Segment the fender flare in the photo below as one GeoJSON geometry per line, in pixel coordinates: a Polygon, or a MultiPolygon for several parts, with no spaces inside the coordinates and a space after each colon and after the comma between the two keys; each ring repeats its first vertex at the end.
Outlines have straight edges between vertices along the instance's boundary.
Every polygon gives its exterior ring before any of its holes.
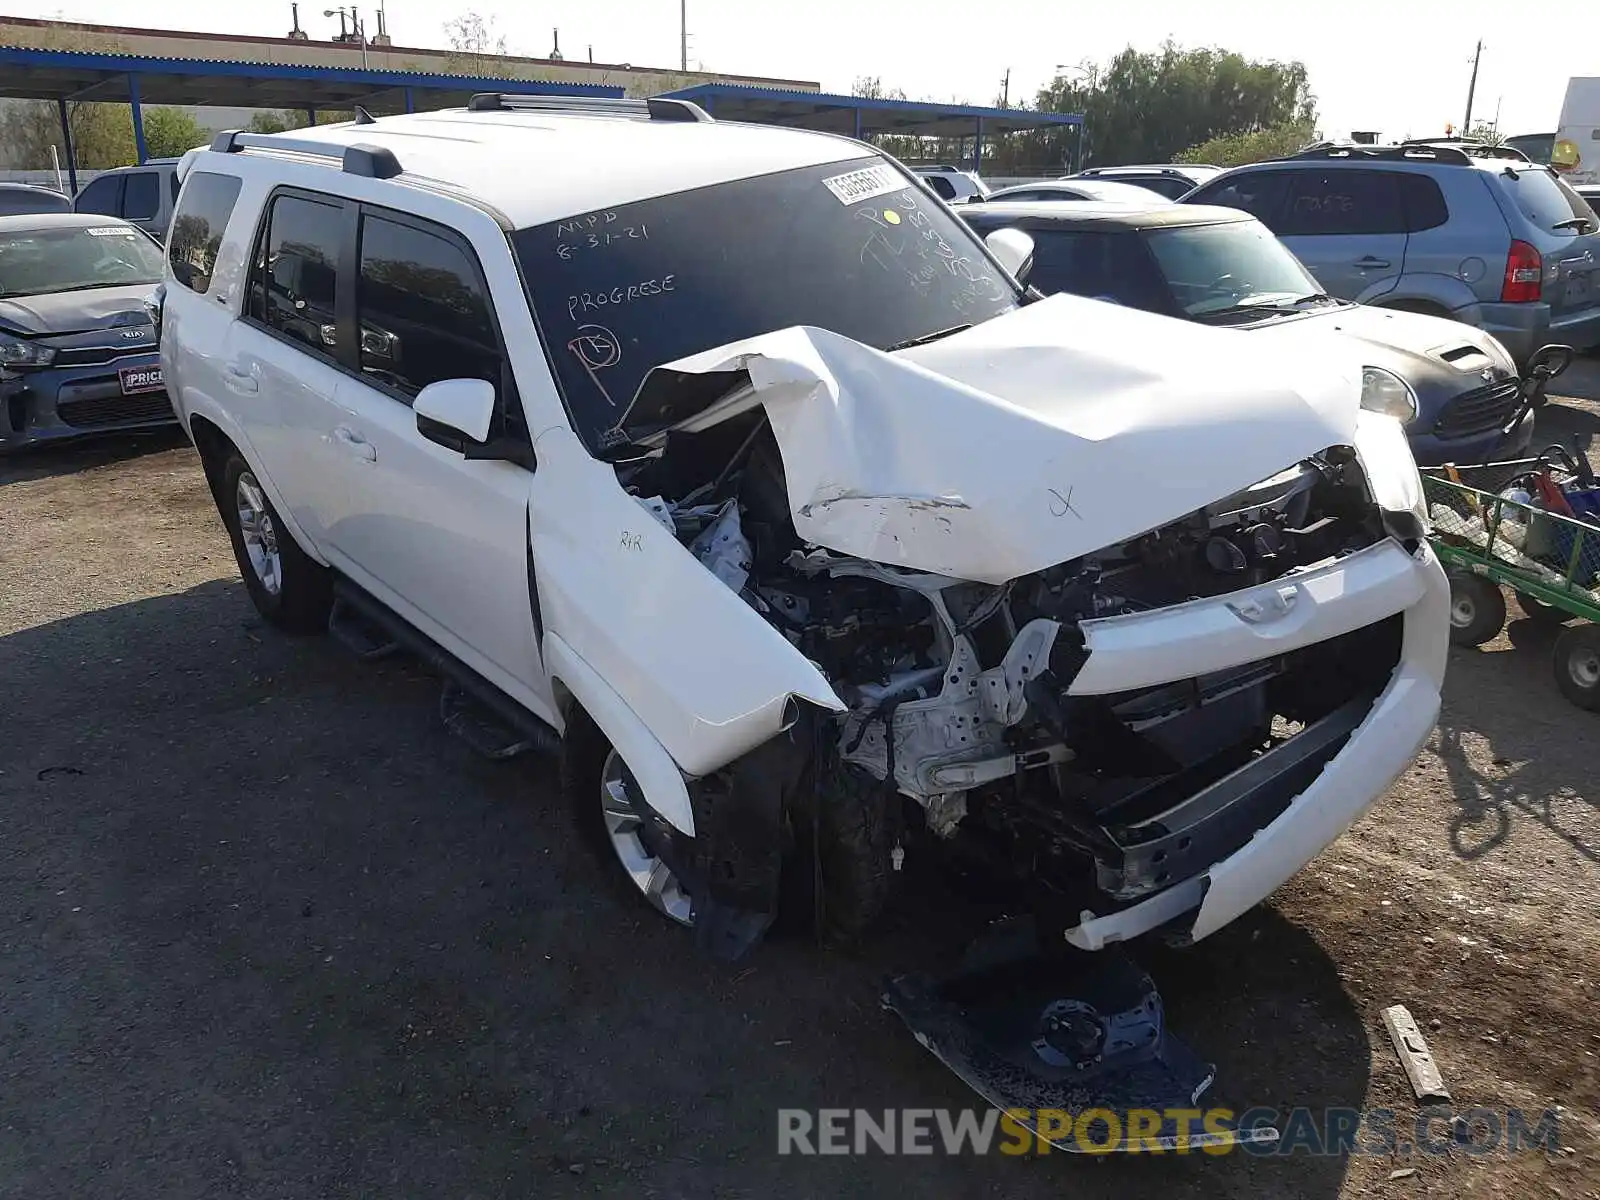
{"type": "Polygon", "coordinates": [[[682,834],[693,839],[696,833],[690,798],[684,774],[662,744],[619,695],[557,633],[546,632],[543,643],[544,662],[549,676],[563,685],[625,761],[641,789],[648,804],[682,834]]]}

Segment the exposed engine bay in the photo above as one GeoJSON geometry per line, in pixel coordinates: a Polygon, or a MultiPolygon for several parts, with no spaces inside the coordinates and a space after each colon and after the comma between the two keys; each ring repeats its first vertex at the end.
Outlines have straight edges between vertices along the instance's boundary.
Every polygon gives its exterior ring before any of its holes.
{"type": "Polygon", "coordinates": [[[1087,905],[1100,912],[1139,901],[1229,855],[1284,810],[1343,745],[1382,690],[1401,653],[1402,617],[1396,614],[1333,639],[1217,672],[1114,693],[1075,691],[1094,624],[1234,593],[1348,556],[1390,536],[1353,448],[1335,445],[1233,495],[1126,541],[999,585],[974,583],[845,556],[801,541],[791,519],[782,458],[764,412],[758,407],[700,432],[675,432],[657,449],[615,464],[623,486],[713,572],[820,668],[849,708],[827,730],[839,757],[880,782],[899,846],[925,834],[1023,891],[1037,911],[1057,910],[1068,921],[1087,905]]]}

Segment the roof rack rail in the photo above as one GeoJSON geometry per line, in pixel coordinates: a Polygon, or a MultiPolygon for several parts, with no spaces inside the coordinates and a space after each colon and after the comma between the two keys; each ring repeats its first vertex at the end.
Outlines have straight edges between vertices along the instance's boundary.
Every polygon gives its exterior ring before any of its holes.
{"type": "Polygon", "coordinates": [[[1435,162],[1440,164],[1471,165],[1471,160],[1466,151],[1456,146],[1436,143],[1377,146],[1349,143],[1324,142],[1313,145],[1277,161],[1322,159],[1327,160],[1341,159],[1358,160],[1435,162]]]}
{"type": "Polygon", "coordinates": [[[379,179],[392,178],[402,173],[402,168],[393,151],[387,148],[363,143],[348,145],[288,137],[278,134],[257,134],[236,130],[224,130],[217,134],[210,147],[213,152],[234,153],[251,148],[274,150],[323,158],[339,160],[344,173],[379,179]]]}
{"type": "Polygon", "coordinates": [[[1189,180],[1189,176],[1182,170],[1176,167],[1163,165],[1134,165],[1123,166],[1088,167],[1076,173],[1081,177],[1086,177],[1110,174],[1114,172],[1138,171],[1159,174],[1189,180]]]}
{"type": "Polygon", "coordinates": [[[1513,161],[1530,161],[1525,154],[1513,147],[1502,145],[1493,145],[1473,139],[1453,138],[1425,139],[1407,139],[1401,142],[1401,146],[1441,146],[1457,149],[1471,157],[1505,159],[1513,161]]]}
{"type": "Polygon", "coordinates": [[[714,118],[698,105],[686,100],[668,97],[651,97],[644,100],[618,97],[552,96],[489,92],[475,94],[467,101],[468,112],[503,111],[524,111],[637,117],[646,116],[653,120],[687,122],[713,122],[714,118]]]}

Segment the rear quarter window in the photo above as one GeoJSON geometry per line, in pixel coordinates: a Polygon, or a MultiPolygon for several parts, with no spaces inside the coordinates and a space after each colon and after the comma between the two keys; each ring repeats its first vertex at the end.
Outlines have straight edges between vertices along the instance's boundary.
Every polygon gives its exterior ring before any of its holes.
{"type": "Polygon", "coordinates": [[[1402,203],[1408,232],[1420,232],[1439,227],[1447,223],[1449,216],[1447,204],[1437,182],[1426,175],[1415,173],[1404,173],[1399,175],[1402,203]]]}
{"type": "Polygon", "coordinates": [[[169,233],[168,256],[174,278],[188,289],[202,294],[208,290],[223,235],[240,193],[240,180],[236,177],[207,172],[195,172],[190,175],[169,233]]]}
{"type": "Polygon", "coordinates": [[[1292,176],[1287,201],[1275,231],[1282,236],[1323,236],[1393,234],[1406,232],[1406,222],[1402,209],[1399,173],[1393,171],[1338,169],[1325,171],[1301,170],[1284,173],[1292,176]]]}

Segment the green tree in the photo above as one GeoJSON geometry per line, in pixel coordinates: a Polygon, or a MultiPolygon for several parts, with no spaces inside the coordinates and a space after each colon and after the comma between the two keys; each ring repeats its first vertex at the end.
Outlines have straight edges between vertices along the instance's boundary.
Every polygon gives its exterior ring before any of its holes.
{"type": "MultiPolygon", "coordinates": [[[[263,134],[280,133],[305,128],[309,124],[306,113],[302,110],[261,110],[253,115],[247,128],[249,132],[263,134]]],[[[318,110],[316,124],[320,126],[345,122],[354,119],[354,111],[318,110]]]]}
{"type": "Polygon", "coordinates": [[[152,158],[180,157],[186,151],[205,144],[208,140],[207,131],[192,114],[182,108],[168,107],[158,107],[141,110],[148,156],[152,158]]]}
{"type": "MultiPolygon", "coordinates": [[[[68,103],[68,113],[77,165],[88,170],[128,165],[136,161],[131,112],[127,105],[68,103]]],[[[50,147],[55,145],[63,171],[67,165],[67,154],[60,127],[58,106],[52,101],[19,101],[8,107],[0,117],[0,146],[7,164],[22,169],[48,168],[51,164],[50,147]]]]}
{"type": "Polygon", "coordinates": [[[1216,137],[1179,152],[1174,161],[1230,167],[1285,157],[1299,151],[1315,140],[1315,133],[1310,124],[1295,124],[1262,130],[1216,137]]]}
{"type": "MultiPolygon", "coordinates": [[[[1146,53],[1126,48],[1101,70],[1089,72],[1087,78],[1061,76],[1039,91],[1034,107],[1046,111],[1081,113],[1085,118],[1080,165],[1170,161],[1179,152],[1220,137],[1314,124],[1315,104],[1303,63],[1249,60],[1237,53],[1215,48],[1184,49],[1169,41],[1159,51],[1146,53]]],[[[1064,162],[1068,135],[1057,130],[1030,135],[1033,152],[1046,161],[1064,162]]]]}
{"type": "Polygon", "coordinates": [[[1493,123],[1485,121],[1475,121],[1467,135],[1468,139],[1482,143],[1489,146],[1498,146],[1504,143],[1504,135],[1497,129],[1493,123]]]}

